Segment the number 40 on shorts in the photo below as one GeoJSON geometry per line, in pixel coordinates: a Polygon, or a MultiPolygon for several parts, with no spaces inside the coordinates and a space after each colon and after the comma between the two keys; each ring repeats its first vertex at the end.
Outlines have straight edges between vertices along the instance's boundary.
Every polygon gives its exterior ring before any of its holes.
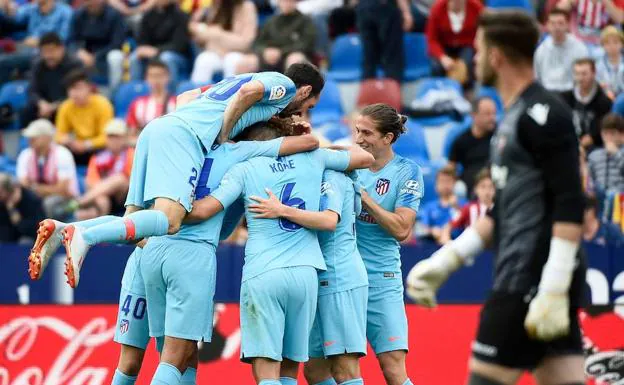
{"type": "MultiPolygon", "coordinates": [[[[134,306],[132,310],[132,314],[135,319],[143,319],[145,315],[146,309],[146,299],[142,297],[136,297],[136,302],[135,300],[134,306]]],[[[121,310],[124,314],[127,317],[131,310],[132,301],[133,295],[127,295],[123,303],[121,310]]]]}

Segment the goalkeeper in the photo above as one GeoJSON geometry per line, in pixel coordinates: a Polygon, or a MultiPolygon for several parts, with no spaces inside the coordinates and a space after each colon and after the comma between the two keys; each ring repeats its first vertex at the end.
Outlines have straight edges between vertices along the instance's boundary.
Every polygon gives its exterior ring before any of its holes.
{"type": "Polygon", "coordinates": [[[518,11],[484,12],[480,18],[476,41],[477,55],[476,59],[477,77],[484,85],[495,85],[507,109],[506,114],[491,142],[490,156],[492,177],[497,189],[495,205],[490,213],[427,259],[418,263],[409,273],[407,279],[407,294],[418,303],[428,306],[436,306],[435,293],[452,272],[467,264],[489,244],[495,251],[495,274],[493,290],[482,308],[476,339],[473,343],[468,385],[510,385],[516,383],[524,371],[531,371],[540,385],[583,385],[584,381],[582,341],[577,311],[582,304],[586,267],[579,247],[583,214],[583,199],[579,171],[578,144],[571,113],[556,97],[534,81],[532,64],[533,54],[539,34],[537,26],[530,16],[518,11]]]}

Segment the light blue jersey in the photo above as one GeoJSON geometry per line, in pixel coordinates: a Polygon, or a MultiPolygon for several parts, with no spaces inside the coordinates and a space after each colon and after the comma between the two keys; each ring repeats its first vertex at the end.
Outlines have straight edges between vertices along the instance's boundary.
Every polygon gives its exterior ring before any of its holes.
{"type": "Polygon", "coordinates": [[[248,73],[225,79],[213,86],[202,94],[195,100],[178,108],[172,114],[186,122],[199,138],[206,149],[210,149],[221,130],[224,112],[228,104],[239,89],[245,84],[254,80],[260,81],[264,86],[264,97],[244,113],[234,126],[229,137],[233,138],[246,128],[257,122],[266,121],[283,110],[294,98],[296,91],[296,87],[292,80],[286,76],[276,72],[263,72],[261,73],[248,73]]]}
{"type": "MultiPolygon", "coordinates": [[[[278,138],[267,141],[244,141],[236,143],[226,143],[222,145],[214,145],[205,161],[198,178],[195,194],[195,200],[199,200],[208,195],[218,187],[226,172],[236,164],[258,156],[264,156],[277,157],[284,138],[278,138]]],[[[217,248],[220,238],[220,234],[226,214],[226,210],[221,212],[207,220],[197,224],[182,226],[177,234],[170,237],[174,239],[183,239],[193,241],[201,241],[209,243],[217,248]]],[[[243,215],[241,211],[232,204],[230,216],[243,215]]],[[[228,221],[233,222],[234,218],[228,221]]]]}
{"type": "MultiPolygon", "coordinates": [[[[271,189],[284,204],[312,211],[319,211],[320,187],[324,169],[345,170],[348,166],[350,158],[347,152],[320,149],[311,152],[275,158],[260,157],[235,165],[224,177],[218,189],[211,194],[227,208],[242,195],[247,208],[252,202],[250,196],[266,197],[265,187],[271,189]]],[[[243,282],[271,269],[299,266],[312,266],[323,271],[326,268],[318,242],[316,232],[304,228],[285,219],[257,219],[253,213],[246,212],[249,235],[245,251],[245,262],[243,270],[243,282]]]]}
{"type": "MultiPolygon", "coordinates": [[[[410,160],[395,154],[393,159],[383,168],[376,173],[369,170],[357,170],[357,176],[360,184],[365,189],[372,199],[387,211],[393,212],[400,207],[406,207],[417,213],[424,193],[422,173],[419,166],[410,160]]],[[[364,208],[356,220],[357,240],[358,248],[367,269],[370,287],[378,287],[402,284],[400,253],[400,245],[398,241],[384,230],[364,208]]]]}
{"type": "Polygon", "coordinates": [[[323,231],[318,233],[318,239],[327,267],[326,271],[319,273],[319,295],[334,293],[368,285],[367,272],[357,247],[355,231],[356,213],[359,214],[361,210],[361,202],[359,194],[355,194],[353,181],[343,173],[330,170],[326,170],[323,175],[323,182],[321,186],[321,196],[320,211],[330,210],[341,216],[335,231],[323,231]]]}

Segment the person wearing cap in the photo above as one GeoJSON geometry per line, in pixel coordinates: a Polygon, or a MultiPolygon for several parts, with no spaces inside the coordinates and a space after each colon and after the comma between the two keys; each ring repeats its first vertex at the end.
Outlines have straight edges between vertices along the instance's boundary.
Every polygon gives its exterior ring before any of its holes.
{"type": "Polygon", "coordinates": [[[624,57],[622,53],[624,42],[624,35],[614,26],[606,26],[601,33],[601,44],[604,50],[604,54],[596,63],[596,76],[599,83],[608,95],[613,99],[624,90],[624,57]]]}
{"type": "Polygon", "coordinates": [[[76,167],[73,156],[68,149],[53,142],[55,129],[51,122],[45,119],[38,119],[29,124],[22,134],[29,142],[29,146],[20,153],[17,160],[16,174],[20,184],[36,193],[43,201],[44,208],[47,216],[56,219],[66,219],[62,210],[64,203],[79,195],[76,167]]]}
{"type": "Polygon", "coordinates": [[[78,220],[88,219],[114,212],[123,211],[125,199],[128,191],[130,174],[133,160],[134,150],[129,144],[128,129],[125,122],[120,119],[114,119],[108,123],[105,129],[107,140],[106,149],[92,156],[89,162],[86,179],[87,192],[77,200],[79,210],[75,213],[78,220]]]}

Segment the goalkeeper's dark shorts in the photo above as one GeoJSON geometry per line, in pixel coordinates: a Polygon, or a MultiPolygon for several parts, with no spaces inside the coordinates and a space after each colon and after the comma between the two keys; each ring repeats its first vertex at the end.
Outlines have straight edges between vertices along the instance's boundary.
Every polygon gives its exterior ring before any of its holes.
{"type": "Polygon", "coordinates": [[[583,355],[583,348],[581,331],[578,318],[578,307],[572,305],[570,309],[570,331],[567,336],[547,342],[538,341],[529,337],[524,327],[524,322],[532,296],[518,293],[492,292],[480,312],[480,320],[476,339],[472,345],[472,356],[481,361],[511,368],[531,370],[537,367],[545,357],[568,355],[583,355]]]}

